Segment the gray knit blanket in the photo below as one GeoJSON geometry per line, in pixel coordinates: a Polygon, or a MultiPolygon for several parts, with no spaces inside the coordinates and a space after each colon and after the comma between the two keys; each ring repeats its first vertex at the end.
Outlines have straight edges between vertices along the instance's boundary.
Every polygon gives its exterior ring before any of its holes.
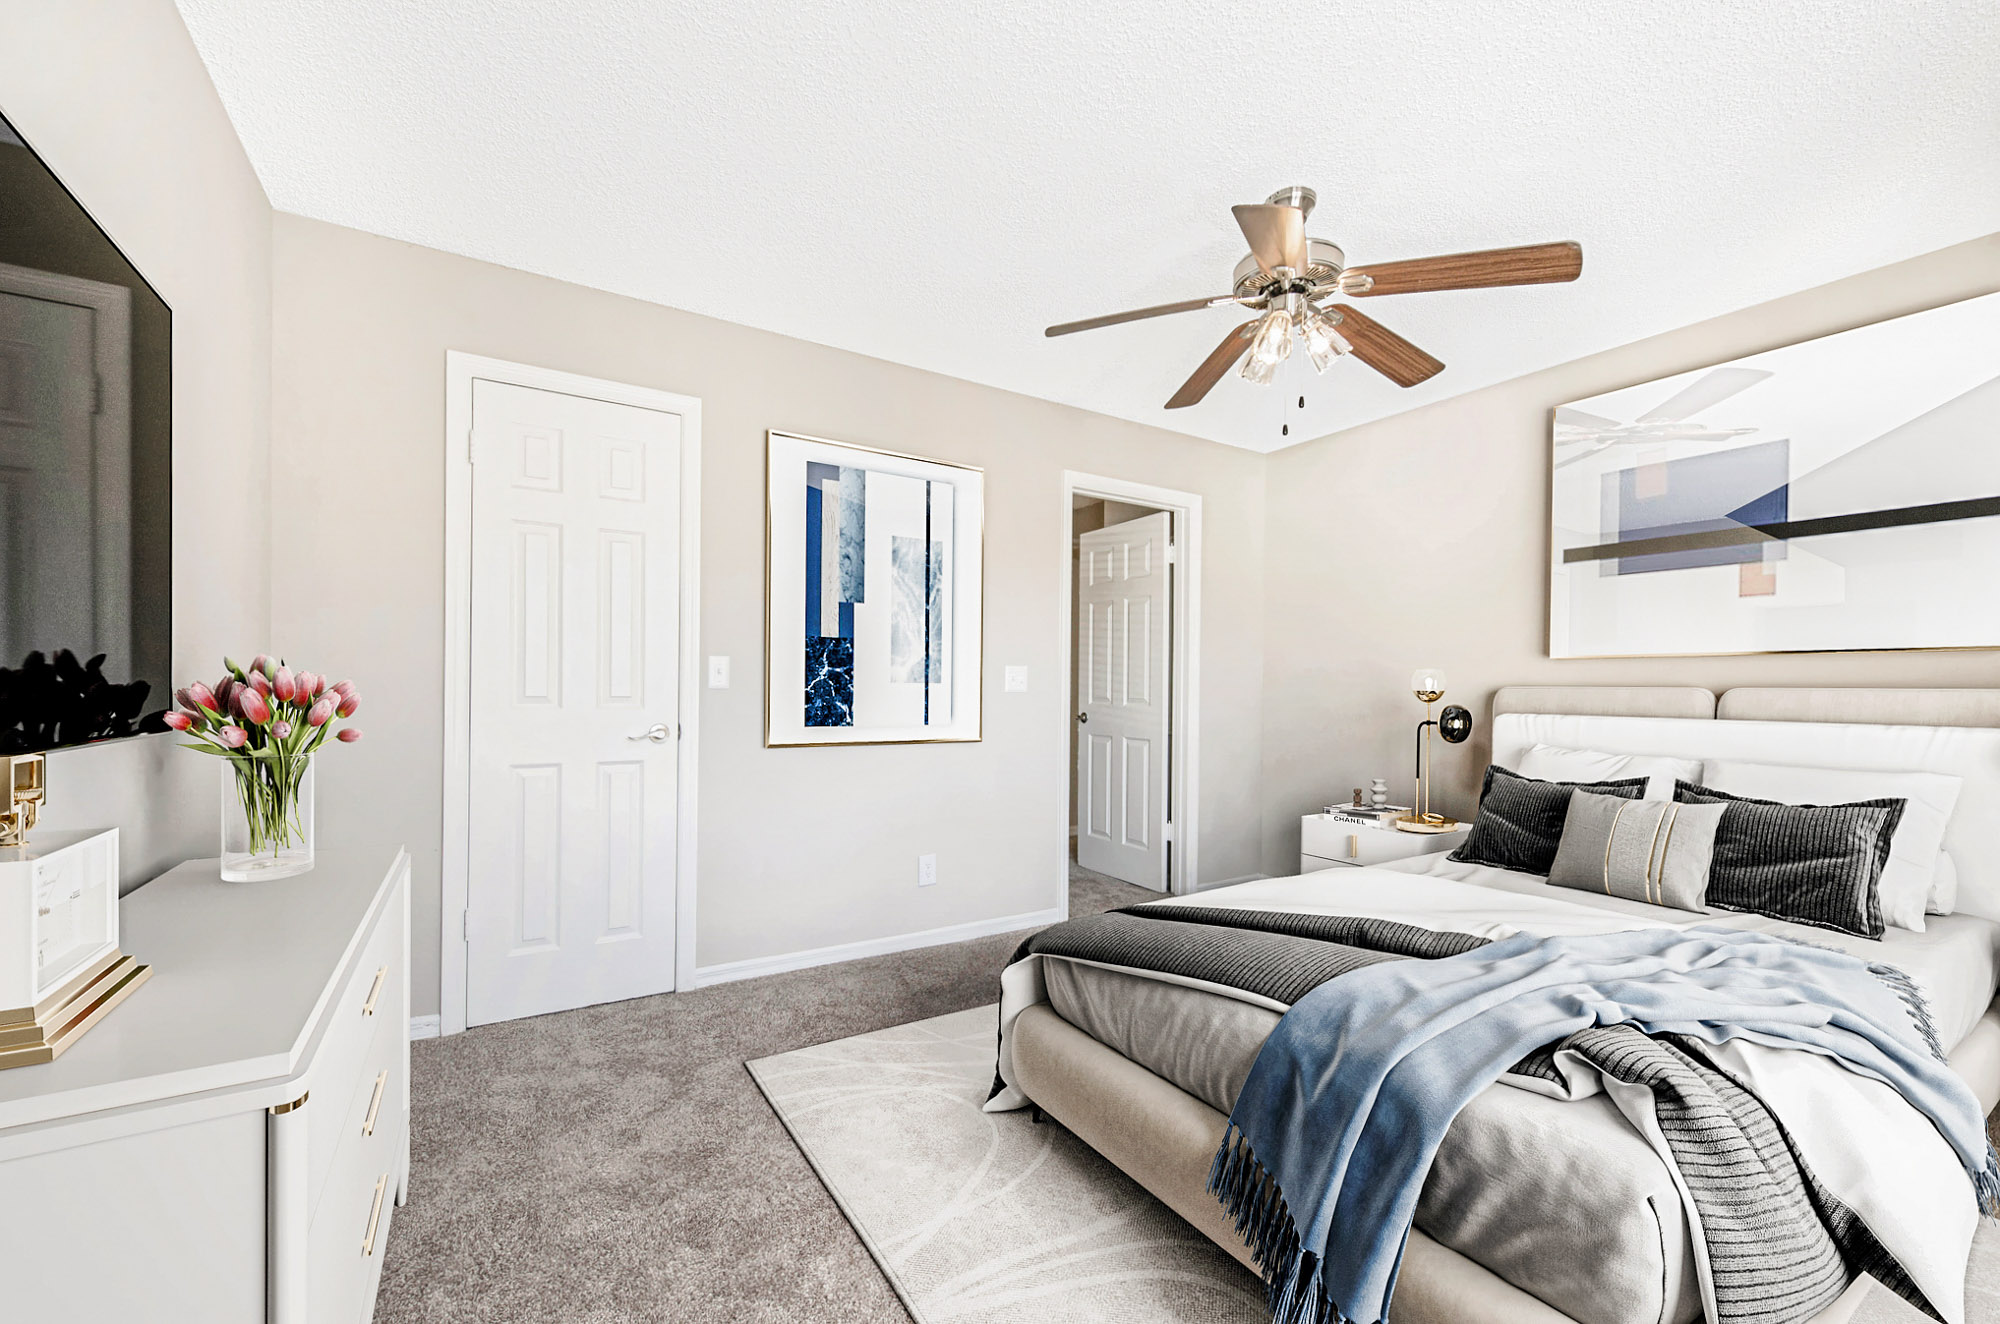
{"type": "MultiPolygon", "coordinates": [[[[1584,1029],[1531,1053],[1501,1078],[1529,1087],[1561,1081],[1555,1054],[1568,1051],[1611,1078],[1651,1090],[1661,1131],[1699,1217],[1723,1324],[1792,1324],[1808,1320],[1840,1296],[1857,1275],[1867,1273],[1932,1318],[1941,1318],[1900,1265],[1860,1220],[1815,1177],[1777,1117],[1749,1089],[1713,1062],[1707,1045],[1679,1036],[1649,1037],[1631,1025],[1584,1029]]],[[[1009,964],[1037,956],[1062,957],[1216,983],[1291,1006],[1314,989],[1353,971],[1387,961],[1440,959],[1481,948],[1487,940],[1380,919],[1154,904],[1069,921],[1038,932],[1022,943],[1009,964]]],[[[1242,1227],[1264,1274],[1275,1318],[1314,1319],[1312,1303],[1291,1288],[1279,1266],[1298,1264],[1299,1246],[1283,1244],[1291,1219],[1243,1209],[1242,1227]]],[[[1913,1013],[1927,1027],[1920,996],[1899,970],[1876,968],[1912,1001],[1913,1013]]],[[[1217,1182],[1229,1180],[1218,1163],[1217,1182]]]]}

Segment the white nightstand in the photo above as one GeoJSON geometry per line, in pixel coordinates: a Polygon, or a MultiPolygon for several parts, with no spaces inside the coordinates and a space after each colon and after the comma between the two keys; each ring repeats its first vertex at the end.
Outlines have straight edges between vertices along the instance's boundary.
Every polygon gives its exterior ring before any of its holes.
{"type": "Polygon", "coordinates": [[[1300,867],[1301,874],[1338,866],[1357,867],[1453,850],[1464,841],[1472,825],[1462,822],[1452,831],[1428,834],[1403,832],[1393,828],[1364,826],[1338,821],[1319,813],[1302,816],[1300,867]]]}

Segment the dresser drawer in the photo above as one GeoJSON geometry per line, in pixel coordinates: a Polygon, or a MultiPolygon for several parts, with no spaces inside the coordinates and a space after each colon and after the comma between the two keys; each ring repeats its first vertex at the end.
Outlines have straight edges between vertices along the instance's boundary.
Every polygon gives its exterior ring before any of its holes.
{"type": "MultiPolygon", "coordinates": [[[[359,1123],[339,1141],[320,1204],[312,1216],[307,1239],[308,1324],[354,1324],[365,1319],[379,1274],[399,1184],[407,1123],[393,1088],[398,1086],[393,1069],[385,1085],[382,1105],[372,1132],[364,1132],[359,1123]]],[[[371,1076],[367,1091],[372,1095],[375,1080],[371,1076]]]]}
{"type": "Polygon", "coordinates": [[[1395,830],[1351,825],[1316,815],[1307,815],[1301,819],[1301,854],[1321,862],[1300,871],[1307,872],[1337,864],[1356,866],[1379,864],[1435,852],[1449,852],[1464,840],[1465,830],[1436,834],[1408,833],[1395,830]]]}
{"type": "Polygon", "coordinates": [[[310,1074],[311,1098],[303,1113],[307,1123],[307,1211],[318,1210],[336,1151],[346,1135],[357,1095],[372,1090],[375,1075],[389,1063],[377,1060],[387,1044],[395,1046],[395,1073],[402,1069],[400,1050],[407,1019],[399,902],[385,909],[327,1014],[327,1027],[310,1074]]]}

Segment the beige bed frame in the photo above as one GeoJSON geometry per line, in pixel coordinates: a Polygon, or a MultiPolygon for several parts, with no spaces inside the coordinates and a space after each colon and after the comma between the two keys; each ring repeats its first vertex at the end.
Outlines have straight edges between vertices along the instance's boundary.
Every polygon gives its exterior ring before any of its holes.
{"type": "MultiPolygon", "coordinates": [[[[1254,1272],[1247,1250],[1206,1188],[1206,1177],[1226,1126],[1224,1114],[1078,1030],[1043,1003],[1025,1011],[1014,1024],[1012,1043],[1016,1083],[1036,1104],[1254,1272]]],[[[1737,689],[1717,697],[1707,690],[1681,687],[1511,687],[1496,693],[1492,714],[1516,712],[1983,727],[2000,726],[2000,690],[1737,689]]],[[[1389,1324],[1579,1324],[1476,1263],[1413,1229],[1393,1303],[1389,1324]]],[[[1951,1064],[1970,1083],[1988,1113],[2000,1102],[2000,999],[1951,1055],[1951,1064]]],[[[1811,1324],[1846,1324],[1870,1288],[1863,1278],[1811,1324]]]]}

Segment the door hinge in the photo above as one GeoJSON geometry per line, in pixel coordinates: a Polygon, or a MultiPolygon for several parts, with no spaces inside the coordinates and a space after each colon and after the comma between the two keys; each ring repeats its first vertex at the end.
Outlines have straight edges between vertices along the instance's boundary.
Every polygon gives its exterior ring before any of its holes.
{"type": "Polygon", "coordinates": [[[469,945],[470,928],[469,917],[469,906],[462,914],[462,940],[469,945]]]}
{"type": "Polygon", "coordinates": [[[1173,564],[1177,561],[1177,556],[1175,544],[1170,541],[1166,544],[1165,553],[1165,560],[1167,564],[1173,564]]]}
{"type": "Polygon", "coordinates": [[[1172,822],[1168,821],[1163,826],[1162,837],[1163,841],[1172,842],[1175,838],[1174,827],[1172,822]]]}

